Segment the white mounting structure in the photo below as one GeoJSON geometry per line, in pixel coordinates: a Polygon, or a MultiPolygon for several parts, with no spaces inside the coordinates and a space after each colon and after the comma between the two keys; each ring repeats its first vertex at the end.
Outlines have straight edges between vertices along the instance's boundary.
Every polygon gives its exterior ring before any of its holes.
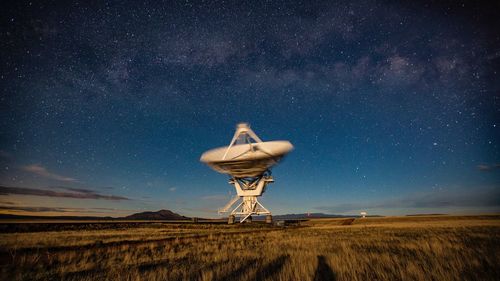
{"type": "Polygon", "coordinates": [[[231,147],[237,143],[240,139],[240,137],[244,137],[244,139],[243,139],[245,143],[252,144],[251,139],[258,143],[262,143],[262,140],[252,131],[247,123],[241,123],[237,125],[237,127],[236,131],[232,139],[230,144],[227,148],[222,158],[222,160],[226,160],[227,155],[230,150],[231,147]]]}
{"type": "Polygon", "coordinates": [[[251,178],[240,178],[232,177],[228,183],[234,185],[237,195],[227,203],[225,207],[219,210],[219,213],[227,213],[235,203],[242,199],[240,203],[230,212],[230,215],[235,216],[241,216],[240,224],[252,215],[271,215],[271,212],[267,209],[258,201],[257,197],[262,196],[265,190],[267,184],[274,182],[272,176],[268,174],[259,177],[251,178]]]}
{"type": "Polygon", "coordinates": [[[361,211],[363,212],[360,212],[361,217],[364,218],[366,217],[367,213],[366,211],[361,211]]]}
{"type": "MultiPolygon", "coordinates": [[[[242,223],[252,215],[271,215],[271,212],[267,209],[258,201],[257,197],[262,195],[265,191],[266,184],[274,182],[274,181],[268,170],[265,173],[257,177],[248,177],[240,178],[232,176],[228,183],[234,185],[237,195],[226,204],[225,208],[219,209],[219,213],[227,213],[235,203],[242,199],[240,203],[231,211],[230,215],[235,216],[241,216],[240,223],[242,223]]],[[[262,143],[262,141],[250,128],[248,124],[244,123],[239,123],[237,127],[236,131],[221,160],[226,160],[227,155],[233,145],[237,144],[241,139],[245,143],[251,144],[253,139],[257,143],[262,143]]]]}
{"type": "Polygon", "coordinates": [[[227,174],[231,176],[229,183],[235,187],[237,195],[228,202],[223,208],[219,209],[219,213],[225,213],[230,212],[229,223],[234,222],[235,215],[241,217],[240,223],[243,223],[253,215],[269,215],[266,219],[267,223],[271,221],[271,212],[260,203],[257,198],[265,192],[267,184],[274,182],[269,168],[275,164],[286,154],[294,148],[289,142],[285,141],[263,142],[250,128],[248,124],[244,123],[238,124],[234,135],[229,146],[208,151],[203,154],[200,160],[206,163],[216,171],[227,174]],[[240,202],[235,208],[231,209],[238,201],[240,202]]]}

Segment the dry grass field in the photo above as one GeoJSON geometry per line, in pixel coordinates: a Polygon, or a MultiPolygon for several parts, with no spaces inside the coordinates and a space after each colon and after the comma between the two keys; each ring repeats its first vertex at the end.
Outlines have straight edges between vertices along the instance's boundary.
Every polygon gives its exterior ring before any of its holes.
{"type": "Polygon", "coordinates": [[[74,223],[51,225],[3,225],[0,237],[0,276],[2,280],[500,280],[500,216],[420,216],[355,219],[350,225],[343,219],[319,219],[309,221],[298,227],[275,227],[257,223],[240,225],[171,223],[110,223],[106,224],[88,223],[81,225],[74,223]]]}

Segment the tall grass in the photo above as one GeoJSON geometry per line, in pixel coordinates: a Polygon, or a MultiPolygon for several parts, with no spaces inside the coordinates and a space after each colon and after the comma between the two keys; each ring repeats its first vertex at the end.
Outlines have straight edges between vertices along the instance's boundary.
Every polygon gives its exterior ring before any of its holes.
{"type": "Polygon", "coordinates": [[[9,233],[0,235],[1,280],[243,280],[500,280],[500,220],[499,216],[475,217],[441,217],[374,218],[358,219],[351,225],[342,225],[342,220],[314,220],[301,227],[295,228],[263,227],[257,224],[241,226],[213,225],[148,225],[128,229],[79,231],[58,231],[31,233],[9,233]]]}

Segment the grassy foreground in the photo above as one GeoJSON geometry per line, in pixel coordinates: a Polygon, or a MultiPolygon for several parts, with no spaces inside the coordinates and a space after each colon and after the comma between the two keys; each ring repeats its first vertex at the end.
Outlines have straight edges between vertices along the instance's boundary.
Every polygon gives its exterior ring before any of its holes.
{"type": "Polygon", "coordinates": [[[230,226],[221,224],[166,224],[158,223],[136,224],[117,224],[113,227],[96,227],[91,225],[69,230],[65,228],[42,231],[37,227],[34,233],[24,227],[22,232],[0,233],[0,275],[2,280],[244,280],[500,280],[500,216],[446,216],[420,217],[357,218],[351,225],[342,225],[343,219],[321,219],[309,221],[300,227],[278,228],[256,223],[230,226]]]}

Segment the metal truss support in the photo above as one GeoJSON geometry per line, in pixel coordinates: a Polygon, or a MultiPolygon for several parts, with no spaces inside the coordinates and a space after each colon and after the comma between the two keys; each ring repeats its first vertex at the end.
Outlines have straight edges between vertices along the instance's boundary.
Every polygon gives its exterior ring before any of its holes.
{"type": "Polygon", "coordinates": [[[226,206],[220,209],[218,213],[224,213],[228,212],[236,202],[241,201],[230,213],[231,216],[241,216],[240,223],[244,222],[253,215],[271,215],[271,212],[267,209],[258,201],[257,197],[261,196],[265,191],[267,184],[274,182],[274,181],[270,173],[266,173],[258,177],[250,178],[231,178],[229,182],[231,184],[235,187],[237,194],[235,197],[230,200],[226,206]]]}

